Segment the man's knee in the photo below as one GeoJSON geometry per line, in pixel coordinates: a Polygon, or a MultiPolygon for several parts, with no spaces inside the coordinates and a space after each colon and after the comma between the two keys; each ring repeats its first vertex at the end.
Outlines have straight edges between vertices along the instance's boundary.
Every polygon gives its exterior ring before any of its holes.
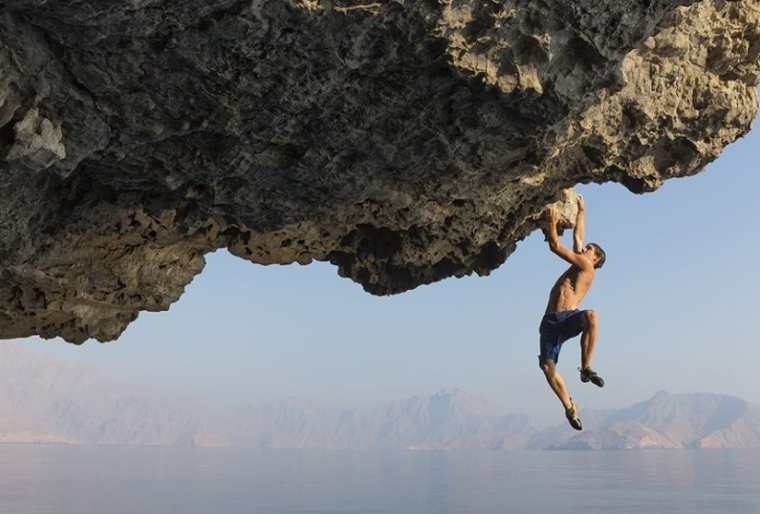
{"type": "Polygon", "coordinates": [[[596,327],[598,323],[598,314],[593,310],[586,310],[584,311],[586,326],[589,327],[596,327]]]}
{"type": "Polygon", "coordinates": [[[540,367],[542,371],[543,371],[547,378],[553,377],[555,372],[555,364],[552,360],[546,359],[540,362],[540,367]]]}

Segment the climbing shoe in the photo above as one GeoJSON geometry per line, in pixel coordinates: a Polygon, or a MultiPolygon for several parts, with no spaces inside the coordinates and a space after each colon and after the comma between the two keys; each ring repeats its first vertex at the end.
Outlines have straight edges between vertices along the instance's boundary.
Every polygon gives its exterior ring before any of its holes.
{"type": "Polygon", "coordinates": [[[566,417],[571,427],[578,431],[582,430],[582,425],[581,421],[578,416],[577,411],[577,406],[570,397],[571,407],[565,410],[566,417]]]}
{"type": "Polygon", "coordinates": [[[594,371],[590,368],[586,368],[584,369],[580,369],[580,377],[581,381],[585,383],[590,382],[599,387],[603,387],[605,383],[603,379],[594,371]]]}

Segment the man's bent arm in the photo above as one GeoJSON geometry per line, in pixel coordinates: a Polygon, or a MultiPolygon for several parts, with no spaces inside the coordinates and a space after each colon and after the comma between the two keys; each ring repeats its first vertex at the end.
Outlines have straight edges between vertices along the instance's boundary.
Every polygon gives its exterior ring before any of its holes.
{"type": "Polygon", "coordinates": [[[583,249],[583,243],[585,236],[585,217],[584,213],[585,209],[585,203],[582,197],[579,194],[578,199],[578,208],[577,212],[573,238],[574,242],[574,251],[579,254],[583,249]]]}
{"type": "Polygon", "coordinates": [[[547,237],[550,249],[554,253],[568,262],[583,269],[590,267],[590,262],[579,254],[572,251],[561,243],[557,231],[557,214],[554,207],[548,208],[548,218],[547,237]]]}

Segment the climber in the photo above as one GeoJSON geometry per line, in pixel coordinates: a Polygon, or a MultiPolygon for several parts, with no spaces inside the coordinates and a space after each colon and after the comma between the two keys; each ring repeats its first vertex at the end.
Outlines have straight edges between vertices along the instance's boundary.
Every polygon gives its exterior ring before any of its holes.
{"type": "Polygon", "coordinates": [[[594,243],[583,246],[584,232],[584,214],[585,206],[583,198],[578,196],[577,204],[578,208],[574,233],[573,251],[562,244],[557,233],[558,216],[556,207],[550,206],[547,212],[547,226],[545,230],[551,251],[572,265],[561,275],[552,288],[547,308],[540,325],[540,347],[539,364],[551,388],[564,406],[566,416],[571,426],[577,430],[583,430],[577,407],[568,393],[563,379],[556,368],[561,347],[564,342],[582,333],[581,340],[581,355],[580,380],[585,383],[590,382],[601,388],[605,381],[591,368],[592,358],[597,337],[598,317],[594,310],[579,310],[578,306],[591,286],[596,270],[602,267],[607,256],[600,246],[594,243]]]}

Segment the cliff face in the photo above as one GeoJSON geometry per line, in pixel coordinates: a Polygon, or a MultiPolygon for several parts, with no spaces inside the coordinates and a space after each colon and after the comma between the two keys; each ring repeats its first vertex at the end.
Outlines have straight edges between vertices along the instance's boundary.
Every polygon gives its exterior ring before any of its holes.
{"type": "Polygon", "coordinates": [[[349,0],[190,0],[82,1],[4,0],[0,10],[0,337],[61,336],[72,342],[115,339],[140,310],[166,310],[204,265],[204,253],[225,247],[238,256],[260,264],[329,261],[372,294],[391,294],[447,277],[488,273],[505,261],[517,242],[537,228],[536,218],[549,202],[565,201],[565,219],[572,218],[572,195],[561,192],[577,183],[619,181],[634,192],[654,191],[667,178],[697,173],[728,144],[748,131],[757,108],[757,79],[760,68],[760,10],[755,0],[661,0],[543,1],[439,0],[360,2],[349,0]]]}

